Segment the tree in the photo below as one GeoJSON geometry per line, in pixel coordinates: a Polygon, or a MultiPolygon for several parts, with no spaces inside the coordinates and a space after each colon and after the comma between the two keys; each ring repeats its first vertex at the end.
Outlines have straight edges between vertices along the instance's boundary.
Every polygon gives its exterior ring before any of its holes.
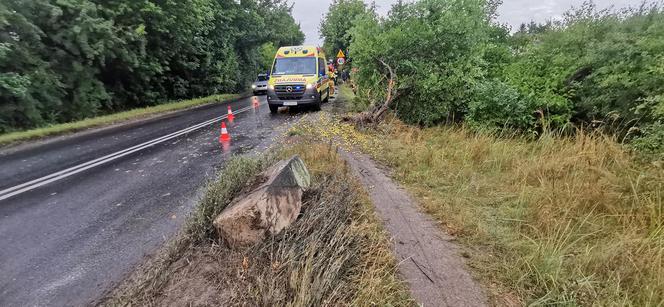
{"type": "Polygon", "coordinates": [[[367,13],[368,9],[365,3],[361,0],[333,0],[328,11],[321,22],[320,27],[320,35],[324,40],[324,49],[327,54],[334,55],[340,50],[346,50],[350,45],[352,39],[352,35],[350,31],[356,18],[367,13]]]}
{"type": "Polygon", "coordinates": [[[300,44],[305,37],[291,15],[291,7],[286,0],[189,0],[169,1],[131,0],[7,0],[0,2],[0,132],[4,132],[75,120],[106,113],[173,100],[207,95],[220,92],[240,91],[246,88],[264,64],[259,48],[265,44],[300,44]]]}
{"type": "MultiPolygon", "coordinates": [[[[488,67],[485,63],[485,52],[494,32],[488,16],[489,10],[485,1],[479,0],[470,1],[456,0],[422,0],[414,3],[395,6],[398,11],[391,12],[387,20],[381,21],[374,16],[366,14],[355,22],[355,27],[351,30],[353,58],[354,67],[358,68],[356,81],[358,85],[360,97],[364,96],[369,101],[368,96],[381,95],[387,87],[388,78],[381,61],[393,68],[398,79],[397,84],[398,95],[394,100],[394,107],[399,117],[410,123],[429,125],[460,120],[465,114],[476,83],[480,82],[487,74],[488,67]]],[[[374,99],[381,102],[385,99],[374,99]]]]}
{"type": "Polygon", "coordinates": [[[2,102],[0,109],[0,131],[7,131],[19,127],[27,127],[60,121],[82,118],[89,114],[94,114],[109,103],[110,96],[96,76],[110,50],[117,47],[121,40],[114,34],[112,22],[102,16],[95,4],[82,0],[67,0],[59,1],[55,4],[45,0],[24,1],[16,0],[0,5],[0,20],[2,29],[0,36],[0,44],[3,50],[0,55],[0,68],[3,72],[0,78],[0,98],[2,102]]]}

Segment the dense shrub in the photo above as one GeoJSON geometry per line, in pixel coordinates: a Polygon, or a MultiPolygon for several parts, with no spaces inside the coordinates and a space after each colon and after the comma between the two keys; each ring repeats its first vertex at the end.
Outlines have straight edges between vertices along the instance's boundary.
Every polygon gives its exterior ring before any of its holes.
{"type": "Polygon", "coordinates": [[[394,68],[398,76],[399,95],[393,106],[397,114],[405,122],[427,126],[466,119],[474,127],[497,129],[511,128],[523,132],[541,131],[541,123],[553,129],[571,126],[600,127],[618,135],[620,139],[631,140],[636,136],[647,137],[650,149],[659,138],[656,132],[664,116],[664,11],[660,5],[652,4],[618,11],[598,10],[592,2],[586,2],[580,8],[569,10],[561,21],[523,25],[513,34],[494,22],[497,0],[421,0],[407,4],[399,1],[384,19],[371,10],[353,21],[353,27],[343,36],[351,39],[352,63],[356,69],[355,80],[358,86],[358,98],[367,101],[381,101],[385,93],[387,72],[380,59],[394,68]]]}
{"type": "Polygon", "coordinates": [[[268,42],[276,45],[301,43],[304,36],[290,14],[290,5],[283,1],[244,0],[240,2],[223,0],[144,1],[123,0],[7,0],[0,3],[0,133],[50,124],[70,121],[105,113],[172,100],[242,90],[253,79],[261,64],[260,46],[268,42]]]}
{"type": "Polygon", "coordinates": [[[490,34],[493,30],[488,16],[489,6],[482,0],[424,0],[411,4],[399,4],[394,6],[387,20],[378,21],[372,13],[357,21],[351,33],[353,38],[351,48],[354,67],[359,69],[356,81],[360,88],[360,95],[375,95],[385,88],[384,69],[378,60],[383,60],[395,69],[399,79],[399,86],[401,94],[396,101],[399,116],[407,122],[424,125],[429,125],[461,119],[465,114],[476,84],[486,74],[483,47],[490,42],[490,34]]]}
{"type": "Polygon", "coordinates": [[[514,88],[500,81],[486,81],[478,84],[474,92],[474,96],[469,105],[466,120],[471,127],[479,128],[485,130],[493,130],[501,127],[514,129],[523,132],[532,131],[537,117],[533,114],[533,106],[514,88]]]}
{"type": "Polygon", "coordinates": [[[504,78],[532,100],[535,107],[546,112],[555,124],[562,125],[571,120],[576,123],[583,122],[604,121],[608,116],[624,130],[636,125],[651,123],[662,117],[654,111],[662,106],[662,97],[664,81],[664,13],[659,6],[644,6],[619,12],[597,11],[591,3],[587,3],[582,8],[567,13],[563,22],[542,26],[530,33],[523,30],[514,36],[526,37],[531,42],[519,49],[513,62],[507,67],[504,78]]]}
{"type": "Polygon", "coordinates": [[[664,160],[664,123],[660,122],[655,122],[644,127],[640,137],[635,139],[632,144],[634,148],[645,155],[648,159],[657,160],[664,160]]]}

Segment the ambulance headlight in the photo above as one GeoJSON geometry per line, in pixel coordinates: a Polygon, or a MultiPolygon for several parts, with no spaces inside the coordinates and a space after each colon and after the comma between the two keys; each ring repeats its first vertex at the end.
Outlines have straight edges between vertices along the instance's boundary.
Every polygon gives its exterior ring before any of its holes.
{"type": "Polygon", "coordinates": [[[269,85],[267,86],[269,90],[274,90],[274,85],[269,85]]]}
{"type": "Polygon", "coordinates": [[[306,89],[313,89],[314,88],[314,84],[312,84],[308,83],[307,85],[306,83],[306,89]]]}

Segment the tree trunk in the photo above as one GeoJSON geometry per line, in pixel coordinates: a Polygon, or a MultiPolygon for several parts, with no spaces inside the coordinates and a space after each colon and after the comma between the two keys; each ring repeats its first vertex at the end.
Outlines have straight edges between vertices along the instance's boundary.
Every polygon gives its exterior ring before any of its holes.
{"type": "Polygon", "coordinates": [[[374,103],[372,109],[353,116],[344,117],[344,120],[353,122],[358,125],[370,125],[374,126],[380,123],[387,111],[388,111],[397,95],[396,82],[397,77],[392,67],[387,64],[382,59],[377,60],[385,67],[386,67],[389,73],[389,77],[385,101],[381,104],[374,103]]]}

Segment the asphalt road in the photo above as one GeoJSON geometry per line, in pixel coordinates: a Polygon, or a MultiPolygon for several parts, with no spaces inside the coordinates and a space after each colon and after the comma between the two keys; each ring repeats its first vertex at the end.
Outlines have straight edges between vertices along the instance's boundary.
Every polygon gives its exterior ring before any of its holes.
{"type": "Polygon", "coordinates": [[[0,151],[0,306],[77,306],[90,304],[126,275],[148,254],[154,251],[176,232],[203,192],[203,186],[231,155],[263,151],[299,113],[285,113],[270,115],[264,96],[260,96],[261,106],[255,113],[251,105],[251,98],[241,99],[230,104],[236,111],[247,110],[236,115],[234,123],[228,127],[232,137],[231,143],[223,147],[218,141],[220,120],[227,112],[227,103],[207,106],[119,126],[81,133],[47,142],[0,151]]]}

